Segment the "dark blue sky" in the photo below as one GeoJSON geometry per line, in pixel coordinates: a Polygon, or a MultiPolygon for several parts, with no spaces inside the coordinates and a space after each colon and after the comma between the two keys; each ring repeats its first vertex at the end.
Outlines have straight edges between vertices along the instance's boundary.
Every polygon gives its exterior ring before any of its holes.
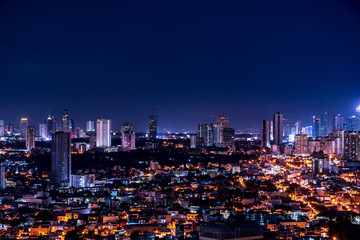
{"type": "Polygon", "coordinates": [[[159,115],[159,127],[173,130],[194,129],[197,122],[206,122],[211,120],[210,116],[222,113],[230,116],[230,125],[236,128],[247,128],[250,122],[258,122],[263,118],[270,119],[274,112],[281,111],[289,118],[310,121],[312,116],[326,110],[331,114],[335,113],[352,114],[360,98],[360,7],[357,1],[317,1],[313,0],[289,1],[119,1],[90,0],[82,1],[31,1],[1,0],[0,5],[0,74],[2,90],[0,94],[1,109],[0,118],[17,126],[20,116],[29,116],[31,124],[36,124],[46,118],[48,111],[58,116],[62,108],[69,108],[71,117],[75,119],[75,123],[84,128],[85,120],[101,117],[112,119],[114,128],[119,128],[122,122],[130,120],[138,131],[148,127],[147,120],[153,106],[159,115]]]}

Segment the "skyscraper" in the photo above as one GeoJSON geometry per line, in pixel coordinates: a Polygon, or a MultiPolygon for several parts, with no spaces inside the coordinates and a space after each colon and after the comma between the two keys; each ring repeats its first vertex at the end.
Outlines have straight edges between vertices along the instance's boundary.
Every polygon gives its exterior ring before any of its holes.
{"type": "Polygon", "coordinates": [[[295,137],[295,154],[301,156],[307,155],[308,153],[308,136],[304,134],[297,134],[295,137]]]}
{"type": "Polygon", "coordinates": [[[127,122],[125,123],[123,123],[121,128],[122,140],[122,146],[123,148],[127,148],[131,149],[135,148],[135,134],[133,130],[132,132],[132,124],[127,122]]]}
{"type": "Polygon", "coordinates": [[[61,131],[68,132],[69,132],[69,114],[68,109],[63,109],[62,113],[61,114],[61,131]]]}
{"type": "Polygon", "coordinates": [[[5,130],[4,121],[2,120],[0,120],[0,137],[4,137],[5,135],[5,130]]]}
{"type": "Polygon", "coordinates": [[[270,130],[271,132],[270,121],[268,120],[262,120],[261,125],[261,146],[264,147],[270,147],[270,130]]]}
{"type": "Polygon", "coordinates": [[[52,144],[51,149],[52,147],[51,167],[52,179],[54,184],[59,187],[69,187],[70,182],[71,170],[71,136],[69,132],[60,131],[53,134],[52,139],[52,144]]]}
{"type": "Polygon", "coordinates": [[[350,131],[346,131],[344,134],[344,154],[345,160],[352,161],[359,161],[360,159],[360,140],[359,135],[355,132],[350,131]]]}
{"type": "Polygon", "coordinates": [[[14,129],[14,125],[10,124],[7,124],[6,127],[6,133],[8,136],[12,136],[13,134],[14,129]]]}
{"type": "Polygon", "coordinates": [[[273,134],[274,144],[277,145],[281,145],[283,141],[283,113],[282,115],[279,111],[278,113],[274,114],[273,119],[273,134]]]}
{"type": "Polygon", "coordinates": [[[320,119],[318,118],[316,118],[314,123],[314,127],[315,131],[314,130],[315,134],[315,137],[319,137],[320,135],[320,119]]]}
{"type": "Polygon", "coordinates": [[[96,138],[96,147],[107,148],[107,147],[111,147],[111,122],[110,120],[99,118],[101,119],[97,119],[96,138]]]}
{"type": "Polygon", "coordinates": [[[46,120],[47,128],[48,132],[47,134],[48,138],[51,138],[53,134],[57,131],[56,120],[54,116],[51,117],[49,113],[49,117],[46,120]]]}
{"type": "Polygon", "coordinates": [[[86,132],[94,132],[95,131],[94,122],[95,121],[86,121],[86,132]]]}
{"type": "Polygon", "coordinates": [[[333,116],[335,117],[334,118],[332,123],[333,127],[332,125],[332,131],[339,130],[344,130],[344,118],[341,114],[337,114],[333,116]]]}
{"type": "Polygon", "coordinates": [[[69,131],[71,134],[71,138],[77,138],[76,127],[75,128],[75,123],[73,119],[70,119],[69,122],[69,131]]]}
{"type": "Polygon", "coordinates": [[[29,151],[34,148],[35,148],[35,126],[28,126],[26,130],[26,149],[29,151]]]}
{"type": "Polygon", "coordinates": [[[205,146],[214,146],[214,124],[212,123],[208,123],[210,124],[204,124],[205,136],[204,135],[205,146]]]}
{"type": "Polygon", "coordinates": [[[5,165],[0,165],[0,189],[3,189],[1,190],[5,189],[6,185],[5,172],[6,168],[5,170],[5,165]]]}
{"type": "Polygon", "coordinates": [[[321,113],[320,120],[320,136],[326,136],[328,135],[327,126],[327,112],[326,112],[322,114],[321,113]]]}
{"type": "Polygon", "coordinates": [[[225,128],[229,128],[229,118],[226,116],[220,114],[216,116],[216,126],[219,127],[218,140],[221,146],[223,146],[224,141],[223,136],[223,129],[225,128]]]}
{"type": "Polygon", "coordinates": [[[43,140],[49,139],[48,138],[48,131],[47,124],[45,123],[40,123],[39,126],[39,137],[43,140]]]}
{"type": "Polygon", "coordinates": [[[223,128],[223,147],[228,147],[232,148],[235,147],[235,129],[233,128],[223,128]]]}
{"type": "Polygon", "coordinates": [[[196,142],[197,148],[201,148],[205,146],[205,135],[204,124],[200,123],[197,126],[197,131],[196,142]]]}
{"type": "Polygon", "coordinates": [[[20,129],[19,127],[20,133],[20,137],[22,138],[26,138],[26,129],[28,126],[28,119],[26,118],[21,118],[20,121],[20,129]]]}
{"type": "Polygon", "coordinates": [[[151,115],[149,119],[149,139],[150,141],[154,141],[156,140],[157,132],[157,115],[151,115]]]}

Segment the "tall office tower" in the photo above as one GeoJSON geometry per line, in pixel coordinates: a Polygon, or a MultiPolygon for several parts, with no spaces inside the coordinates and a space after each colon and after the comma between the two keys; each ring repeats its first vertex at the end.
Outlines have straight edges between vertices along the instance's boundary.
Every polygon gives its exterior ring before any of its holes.
{"type": "Polygon", "coordinates": [[[111,147],[111,122],[110,120],[99,118],[101,119],[97,119],[96,138],[96,147],[104,148],[111,147]]]}
{"type": "Polygon", "coordinates": [[[304,134],[297,134],[295,137],[295,154],[299,156],[303,156],[308,154],[308,136],[304,134]]]}
{"type": "Polygon", "coordinates": [[[349,131],[355,131],[356,127],[355,129],[356,121],[356,116],[352,116],[352,117],[346,119],[346,123],[345,128],[344,130],[349,131]]]}
{"type": "Polygon", "coordinates": [[[332,126],[332,131],[339,130],[344,130],[344,117],[340,114],[336,114],[333,119],[332,126]]]}
{"type": "Polygon", "coordinates": [[[314,129],[315,135],[315,137],[319,137],[320,135],[320,119],[318,118],[316,118],[314,123],[314,127],[315,131],[314,129]]]}
{"type": "Polygon", "coordinates": [[[193,135],[190,135],[190,148],[192,149],[196,149],[197,144],[196,139],[197,139],[195,134],[191,134],[193,135]]]}
{"type": "Polygon", "coordinates": [[[123,148],[127,148],[134,149],[135,147],[135,134],[133,130],[132,129],[132,124],[127,122],[125,123],[123,123],[121,128],[122,142],[122,146],[123,148]]]}
{"type": "Polygon", "coordinates": [[[45,123],[40,123],[39,126],[39,137],[43,140],[47,140],[48,138],[48,131],[47,124],[45,123]]]}
{"type": "Polygon", "coordinates": [[[225,147],[229,147],[231,148],[235,147],[235,132],[234,128],[223,128],[223,146],[225,147]]]}
{"type": "Polygon", "coordinates": [[[35,138],[36,134],[35,130],[35,126],[28,126],[26,130],[26,148],[28,151],[34,148],[35,148],[35,138]]]}
{"type": "Polygon", "coordinates": [[[5,130],[4,121],[2,120],[0,120],[0,137],[4,137],[5,135],[5,130]]]}
{"type": "Polygon", "coordinates": [[[61,131],[68,132],[69,132],[69,114],[68,109],[63,109],[62,113],[61,114],[61,131]]]}
{"type": "Polygon", "coordinates": [[[14,125],[10,124],[7,124],[6,127],[6,134],[9,136],[13,135],[14,129],[14,125]]]}
{"type": "Polygon", "coordinates": [[[221,139],[220,140],[220,135],[223,138],[223,129],[218,125],[214,125],[214,140],[215,146],[220,147],[223,145],[223,139],[221,139]]]}
{"type": "Polygon", "coordinates": [[[357,132],[346,131],[344,134],[344,154],[345,160],[352,161],[359,161],[360,157],[360,141],[359,136],[357,133],[357,132]]]}
{"type": "Polygon", "coordinates": [[[75,124],[73,119],[70,119],[69,122],[69,131],[71,134],[71,138],[74,139],[72,138],[77,138],[76,129],[75,124]]]}
{"type": "Polygon", "coordinates": [[[197,127],[197,131],[196,142],[197,148],[201,148],[205,146],[205,135],[204,124],[198,124],[197,127]]]}
{"type": "Polygon", "coordinates": [[[49,117],[46,120],[47,128],[48,132],[47,134],[48,138],[51,138],[53,134],[57,131],[56,120],[54,116],[51,117],[49,113],[49,117]]]}
{"type": "Polygon", "coordinates": [[[273,134],[274,144],[277,145],[281,145],[283,141],[283,113],[282,115],[279,111],[278,113],[274,114],[273,119],[273,134]]]}
{"type": "Polygon", "coordinates": [[[205,146],[214,146],[214,124],[210,123],[208,124],[204,124],[205,135],[204,136],[205,146]]]}
{"type": "Polygon", "coordinates": [[[6,185],[5,172],[5,165],[0,165],[0,188],[1,190],[5,189],[6,185]]]}
{"type": "Polygon", "coordinates": [[[269,120],[262,120],[261,125],[261,146],[264,147],[270,147],[270,133],[271,129],[270,125],[271,125],[269,120]]]}
{"type": "Polygon", "coordinates": [[[345,135],[345,131],[343,130],[335,130],[333,133],[334,137],[339,138],[339,144],[337,152],[339,155],[343,155],[344,153],[344,147],[345,141],[344,143],[345,135]]]}
{"type": "Polygon", "coordinates": [[[21,118],[20,121],[20,129],[19,127],[20,133],[20,137],[22,138],[26,138],[26,129],[28,126],[28,119],[26,118],[21,118]]]}
{"type": "Polygon", "coordinates": [[[296,123],[295,121],[295,134],[300,134],[301,132],[301,121],[297,121],[296,123]]]}
{"type": "Polygon", "coordinates": [[[52,152],[51,163],[51,171],[53,183],[58,187],[69,187],[70,183],[71,169],[71,136],[69,132],[60,131],[53,134],[52,139],[52,144],[51,148],[52,152]]]}
{"type": "Polygon", "coordinates": [[[95,121],[86,121],[86,132],[94,132],[95,131],[94,122],[95,121]]]}
{"type": "Polygon", "coordinates": [[[157,132],[157,115],[151,115],[149,118],[149,139],[150,141],[154,141],[156,140],[157,132]]]}
{"type": "Polygon", "coordinates": [[[320,120],[320,136],[326,136],[328,135],[327,126],[327,112],[326,112],[322,114],[321,113],[320,120]]]}
{"type": "Polygon", "coordinates": [[[225,116],[220,114],[216,116],[216,126],[219,127],[218,134],[218,140],[221,146],[223,146],[224,141],[223,138],[223,129],[225,128],[229,128],[229,120],[228,116],[225,116]]]}
{"type": "Polygon", "coordinates": [[[310,135],[314,138],[315,136],[316,138],[315,127],[316,116],[313,116],[313,119],[312,124],[313,122],[312,129],[312,135],[310,135]]]}

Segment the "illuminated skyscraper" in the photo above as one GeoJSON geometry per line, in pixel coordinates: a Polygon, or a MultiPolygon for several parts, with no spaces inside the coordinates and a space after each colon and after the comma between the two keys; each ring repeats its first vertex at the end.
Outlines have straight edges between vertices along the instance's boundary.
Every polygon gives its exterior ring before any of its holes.
{"type": "Polygon", "coordinates": [[[75,124],[73,119],[70,119],[69,122],[69,131],[71,134],[71,138],[77,138],[77,136],[75,124]]]}
{"type": "Polygon", "coordinates": [[[328,135],[327,126],[327,112],[326,112],[322,114],[321,113],[320,120],[320,136],[326,136],[328,135]]]}
{"type": "Polygon", "coordinates": [[[0,189],[3,189],[1,190],[5,189],[6,185],[5,173],[6,169],[5,170],[5,165],[0,165],[0,189]]]}
{"type": "Polygon", "coordinates": [[[149,119],[149,139],[150,141],[154,141],[156,140],[157,132],[157,115],[151,115],[149,119]]]}
{"type": "Polygon", "coordinates": [[[69,187],[70,183],[71,169],[71,136],[69,132],[60,131],[53,134],[52,139],[52,147],[51,145],[52,150],[51,167],[52,179],[53,183],[58,187],[69,187]]]}
{"type": "Polygon", "coordinates": [[[96,138],[96,147],[99,147],[104,148],[111,147],[111,121],[106,119],[104,119],[100,118],[102,119],[97,119],[96,138]]]}
{"type": "Polygon", "coordinates": [[[28,119],[26,118],[21,118],[20,121],[20,129],[19,127],[20,133],[20,137],[22,138],[26,138],[26,129],[28,126],[28,119]]]}
{"type": "Polygon", "coordinates": [[[314,124],[315,133],[315,137],[319,137],[320,135],[320,119],[318,118],[316,118],[314,124]]]}
{"type": "Polygon", "coordinates": [[[333,116],[335,117],[334,118],[332,124],[333,125],[332,128],[333,131],[338,130],[344,130],[344,117],[340,115],[342,114],[337,114],[333,116]]]}
{"type": "Polygon", "coordinates": [[[35,148],[35,126],[28,126],[26,129],[26,149],[29,151],[34,148],[35,148]]]}
{"type": "Polygon", "coordinates": [[[42,123],[40,124],[39,125],[39,137],[43,140],[49,139],[48,138],[48,132],[47,125],[46,123],[42,123]]]}
{"type": "Polygon", "coordinates": [[[270,127],[271,129],[270,125],[270,121],[268,120],[262,120],[261,125],[261,146],[264,147],[270,147],[270,127]]]}
{"type": "Polygon", "coordinates": [[[4,121],[2,120],[0,120],[0,137],[4,137],[5,135],[5,130],[4,121]]]}
{"type": "Polygon", "coordinates": [[[122,146],[123,148],[134,149],[135,147],[135,134],[133,130],[132,132],[132,124],[127,122],[123,124],[122,125],[121,129],[122,139],[122,146]]]}
{"type": "Polygon", "coordinates": [[[46,120],[47,128],[48,131],[47,136],[49,138],[53,137],[52,136],[57,130],[56,120],[54,116],[50,117],[50,113],[49,116],[46,120]]]}
{"type": "Polygon", "coordinates": [[[295,137],[295,154],[299,156],[303,156],[308,154],[308,136],[304,134],[297,134],[295,137]]]}
{"type": "Polygon", "coordinates": [[[205,146],[214,146],[214,124],[212,123],[208,123],[210,124],[204,124],[205,135],[204,138],[205,142],[205,146]]]}
{"type": "Polygon", "coordinates": [[[86,132],[94,132],[95,131],[94,122],[95,121],[86,121],[86,132]]]}
{"type": "Polygon", "coordinates": [[[344,154],[345,160],[352,161],[359,161],[360,159],[360,139],[358,134],[357,133],[357,132],[346,131],[344,134],[344,154]]]}
{"type": "Polygon", "coordinates": [[[273,134],[274,144],[277,145],[281,145],[283,141],[283,113],[282,115],[279,111],[278,113],[274,114],[273,119],[273,134]]]}
{"type": "Polygon", "coordinates": [[[220,146],[223,146],[224,144],[223,133],[223,129],[225,128],[229,128],[229,120],[228,116],[225,116],[220,114],[216,116],[216,125],[219,129],[218,130],[218,140],[220,144],[220,146]]]}
{"type": "Polygon", "coordinates": [[[68,132],[69,132],[69,114],[68,109],[63,109],[61,116],[61,131],[68,132]]]}
{"type": "Polygon", "coordinates": [[[197,131],[196,142],[197,148],[201,148],[205,146],[205,135],[204,124],[201,124],[201,123],[197,125],[197,131]]]}

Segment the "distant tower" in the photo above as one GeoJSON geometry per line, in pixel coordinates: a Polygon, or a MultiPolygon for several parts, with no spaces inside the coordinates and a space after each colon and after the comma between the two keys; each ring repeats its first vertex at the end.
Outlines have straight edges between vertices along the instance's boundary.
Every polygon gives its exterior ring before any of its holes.
{"type": "Polygon", "coordinates": [[[327,112],[326,112],[322,114],[321,113],[320,120],[320,136],[326,136],[328,135],[327,128],[327,112]]]}
{"type": "Polygon", "coordinates": [[[101,119],[97,119],[96,138],[96,147],[104,148],[111,147],[111,122],[110,120],[99,118],[101,119]]]}
{"type": "Polygon", "coordinates": [[[10,124],[7,124],[6,127],[6,133],[8,136],[12,136],[14,131],[14,125],[10,124]]]}
{"type": "Polygon", "coordinates": [[[48,132],[47,135],[50,139],[54,133],[55,133],[57,129],[56,124],[56,120],[54,116],[51,117],[49,113],[49,117],[46,120],[47,128],[48,132]]]}
{"type": "Polygon", "coordinates": [[[5,189],[6,185],[5,173],[5,169],[6,170],[4,165],[0,165],[0,189],[3,189],[1,190],[5,189]]]}
{"type": "Polygon", "coordinates": [[[218,140],[221,146],[225,145],[224,144],[224,139],[223,134],[224,128],[229,128],[229,120],[228,116],[225,116],[220,114],[216,116],[216,126],[219,127],[219,133],[218,140]]]}
{"type": "Polygon", "coordinates": [[[94,122],[95,121],[86,121],[86,132],[94,132],[95,131],[94,122]]]}
{"type": "Polygon", "coordinates": [[[205,136],[204,134],[205,146],[214,146],[215,141],[213,140],[215,139],[214,124],[212,123],[208,123],[210,124],[204,124],[205,136]]]}
{"type": "Polygon", "coordinates": [[[28,126],[26,130],[26,149],[29,151],[34,148],[35,148],[35,127],[33,126],[28,126]]]}
{"type": "Polygon", "coordinates": [[[5,135],[5,130],[4,121],[2,120],[0,120],[0,137],[4,137],[5,135]]]}
{"type": "Polygon", "coordinates": [[[197,131],[196,140],[196,144],[197,148],[201,148],[205,146],[205,133],[204,124],[201,123],[197,125],[197,131]]]}
{"type": "Polygon", "coordinates": [[[69,114],[68,109],[63,109],[61,116],[61,131],[68,132],[69,132],[69,114]]]}
{"type": "Polygon", "coordinates": [[[334,114],[333,124],[332,131],[339,130],[344,130],[345,123],[344,121],[344,117],[340,114],[336,114],[335,116],[334,114]]]}
{"type": "Polygon", "coordinates": [[[278,113],[274,114],[273,119],[273,134],[274,144],[277,145],[281,145],[283,141],[283,113],[282,115],[279,111],[278,113]]]}
{"type": "Polygon", "coordinates": [[[157,115],[154,115],[154,114],[149,117],[149,139],[150,141],[154,141],[156,140],[157,132],[157,115]]]}
{"type": "Polygon", "coordinates": [[[26,118],[21,118],[20,121],[20,137],[22,138],[26,138],[26,129],[28,126],[28,119],[26,118]]]}
{"type": "Polygon", "coordinates": [[[135,134],[133,130],[132,132],[132,124],[127,122],[123,124],[122,125],[121,129],[122,139],[122,147],[124,148],[128,148],[132,149],[135,148],[135,134]]]}
{"type": "Polygon", "coordinates": [[[39,137],[43,140],[49,139],[48,138],[48,131],[47,124],[45,123],[40,123],[39,126],[39,137]]]}
{"type": "Polygon", "coordinates": [[[52,152],[51,165],[52,179],[54,184],[59,187],[69,187],[70,182],[71,168],[71,136],[69,132],[60,131],[53,134],[52,139],[52,152]]]}
{"type": "Polygon", "coordinates": [[[262,120],[261,125],[261,146],[266,147],[270,147],[270,131],[271,133],[270,121],[268,120],[262,120]]]}
{"type": "Polygon", "coordinates": [[[320,119],[318,118],[316,118],[314,123],[314,127],[315,131],[314,129],[315,135],[315,137],[319,137],[320,135],[320,119]]]}

